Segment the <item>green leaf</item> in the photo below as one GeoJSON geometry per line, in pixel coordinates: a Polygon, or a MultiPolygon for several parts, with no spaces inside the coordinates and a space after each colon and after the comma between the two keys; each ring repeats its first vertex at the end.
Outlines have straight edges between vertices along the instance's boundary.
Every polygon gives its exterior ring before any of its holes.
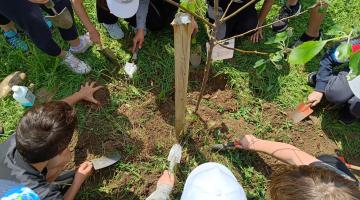
{"type": "Polygon", "coordinates": [[[266,68],[266,63],[269,61],[267,60],[262,59],[258,60],[254,65],[255,70],[256,69],[257,74],[262,74],[263,72],[266,68]]]}
{"type": "Polygon", "coordinates": [[[331,27],[330,30],[329,30],[325,33],[326,35],[338,37],[346,35],[346,34],[343,30],[342,28],[337,25],[335,25],[331,27]]]}
{"type": "Polygon", "coordinates": [[[284,56],[283,52],[281,51],[277,51],[279,52],[271,53],[269,56],[271,61],[274,62],[278,62],[282,60],[284,56]]]}
{"type": "Polygon", "coordinates": [[[338,46],[337,50],[339,53],[338,57],[337,59],[342,62],[344,62],[351,56],[352,52],[351,44],[349,43],[343,43],[338,46]]]}
{"type": "Polygon", "coordinates": [[[287,31],[283,31],[285,32],[277,33],[275,37],[270,38],[269,40],[264,43],[266,44],[276,44],[274,43],[284,42],[288,37],[288,33],[287,31]]]}
{"type": "Polygon", "coordinates": [[[308,62],[313,58],[323,49],[327,42],[327,40],[323,40],[325,41],[309,41],[302,44],[292,50],[289,56],[288,62],[292,65],[299,64],[297,65],[302,65],[308,62]]]}
{"type": "Polygon", "coordinates": [[[360,75],[360,51],[358,51],[358,52],[352,55],[350,59],[349,66],[349,67],[351,70],[351,72],[348,77],[349,77],[349,80],[351,80],[356,77],[360,75]]]}
{"type": "Polygon", "coordinates": [[[195,3],[197,3],[193,0],[181,0],[181,1],[180,5],[191,11],[195,13],[196,11],[196,7],[195,3]]]}
{"type": "Polygon", "coordinates": [[[258,60],[256,63],[255,61],[254,68],[256,68],[265,64],[267,61],[263,59],[258,60]]]}

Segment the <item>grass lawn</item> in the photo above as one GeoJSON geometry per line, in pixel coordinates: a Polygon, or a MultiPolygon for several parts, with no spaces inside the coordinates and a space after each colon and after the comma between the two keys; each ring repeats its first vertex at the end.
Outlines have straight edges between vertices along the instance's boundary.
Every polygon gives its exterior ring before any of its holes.
{"type": "MultiPolygon", "coordinates": [[[[54,99],[60,99],[77,91],[86,80],[96,80],[107,87],[111,95],[109,104],[100,110],[94,110],[83,104],[77,106],[79,125],[72,144],[74,159],[68,167],[73,167],[86,159],[97,157],[116,148],[121,152],[122,160],[114,166],[97,172],[86,182],[77,199],[145,199],[155,188],[157,179],[163,170],[167,169],[167,156],[171,147],[176,141],[174,130],[174,55],[172,29],[150,33],[146,36],[146,43],[139,53],[138,64],[140,68],[133,80],[126,80],[123,70],[112,74],[107,72],[114,67],[94,47],[84,54],[79,56],[92,66],[93,72],[87,76],[75,75],[61,64],[61,60],[47,56],[38,49],[27,39],[31,53],[24,54],[9,47],[2,36],[0,40],[0,80],[12,72],[18,70],[27,73],[26,85],[34,84],[35,92],[42,88],[52,91],[56,91],[54,99]]],[[[337,120],[338,109],[329,109],[325,103],[319,106],[311,118],[295,125],[287,119],[285,113],[304,100],[312,89],[306,85],[307,73],[317,70],[321,55],[304,66],[290,66],[284,61],[280,70],[269,65],[260,76],[253,67],[254,63],[263,57],[256,55],[242,55],[237,53],[233,59],[214,63],[213,74],[209,81],[209,88],[201,105],[197,116],[193,112],[201,82],[203,65],[191,68],[189,87],[187,115],[188,129],[180,138],[184,148],[182,161],[176,173],[177,181],[172,197],[179,200],[188,173],[199,164],[210,161],[219,162],[230,168],[244,188],[249,199],[269,199],[266,194],[272,172],[276,169],[278,162],[266,155],[242,151],[231,151],[222,153],[210,151],[209,146],[246,134],[253,134],[261,138],[291,143],[315,155],[323,153],[334,153],[335,148],[352,163],[360,165],[360,122],[349,126],[340,125],[337,120]]],[[[360,25],[360,0],[331,0],[331,5],[322,27],[324,33],[336,24],[346,30],[360,25]]],[[[17,104],[10,96],[0,100],[0,123],[6,129],[6,134],[0,137],[2,142],[14,132],[18,121],[26,110],[17,104]]],[[[126,23],[121,22],[126,38],[120,41],[110,40],[102,26],[96,25],[101,32],[105,45],[115,51],[122,65],[131,58],[129,51],[132,39],[131,30],[126,23]]],[[[264,45],[264,40],[254,45],[248,39],[236,40],[237,48],[272,52],[276,51],[276,46],[264,45]]],[[[290,21],[290,26],[294,28],[293,40],[300,36],[306,28],[309,13],[290,21]]],[[[202,59],[206,59],[205,50],[206,35],[202,25],[196,42],[202,45],[202,59]]],[[[91,19],[96,22],[95,1],[85,0],[91,19]]],[[[267,22],[274,18],[283,3],[276,0],[267,22]]],[[[56,29],[54,35],[56,39],[64,48],[69,48],[61,39],[56,29]]],[[[266,38],[276,35],[268,28],[264,30],[266,38]]],[[[309,7],[314,0],[302,0],[303,7],[309,7]]],[[[77,18],[79,32],[85,34],[85,30],[77,18]]]]}

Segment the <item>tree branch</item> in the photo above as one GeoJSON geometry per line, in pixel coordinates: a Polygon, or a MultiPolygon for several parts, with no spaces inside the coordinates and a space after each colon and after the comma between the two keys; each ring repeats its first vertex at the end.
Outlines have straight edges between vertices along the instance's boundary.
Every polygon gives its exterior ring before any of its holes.
{"type": "Polygon", "coordinates": [[[178,3],[172,0],[163,0],[166,1],[168,3],[173,5],[174,6],[175,6],[188,13],[199,19],[207,25],[213,28],[215,26],[209,22],[209,21],[202,17],[203,16],[198,15],[190,10],[184,7],[178,3]]]}
{"type": "Polygon", "coordinates": [[[212,55],[213,49],[215,45],[215,42],[213,37],[209,42],[209,49],[207,53],[207,58],[206,65],[204,69],[204,73],[201,87],[196,106],[195,112],[196,114],[198,110],[204,93],[206,88],[207,80],[208,82],[209,73],[212,61],[212,55]]]}
{"type": "Polygon", "coordinates": [[[223,19],[226,15],[230,7],[234,0],[231,0],[226,9],[224,13],[223,14],[222,18],[219,20],[223,20],[223,19]]]}
{"type": "Polygon", "coordinates": [[[224,39],[217,41],[217,44],[222,43],[228,40],[235,38],[243,37],[244,36],[259,29],[260,29],[271,26],[272,25],[283,20],[284,20],[296,17],[305,13],[309,11],[312,7],[309,8],[297,14],[284,18],[280,20],[277,20],[271,23],[261,26],[258,27],[241,34],[237,35],[224,39]]]}
{"type": "Polygon", "coordinates": [[[228,16],[224,17],[226,16],[224,14],[222,18],[220,21],[222,23],[224,23],[228,20],[236,15],[243,10],[249,6],[253,3],[257,1],[258,0],[252,0],[250,1],[246,4],[234,12],[228,16]]]}
{"type": "Polygon", "coordinates": [[[218,28],[220,23],[219,16],[219,0],[214,0],[214,7],[215,21],[215,25],[212,30],[209,42],[209,49],[207,53],[207,60],[206,65],[204,69],[204,74],[199,96],[197,102],[196,106],[195,113],[198,111],[202,98],[206,88],[209,75],[210,68],[212,64],[212,53],[215,45],[218,28]]]}
{"type": "Polygon", "coordinates": [[[229,47],[225,45],[221,44],[217,44],[220,46],[224,48],[240,52],[240,53],[249,54],[253,54],[264,55],[268,55],[270,54],[266,52],[252,51],[244,50],[236,48],[229,47]]]}

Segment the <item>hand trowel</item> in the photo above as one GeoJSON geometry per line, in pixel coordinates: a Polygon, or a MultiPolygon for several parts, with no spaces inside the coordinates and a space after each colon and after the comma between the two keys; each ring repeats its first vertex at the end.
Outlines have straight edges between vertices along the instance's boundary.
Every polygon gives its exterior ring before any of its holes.
{"type": "Polygon", "coordinates": [[[132,62],[126,62],[125,67],[124,65],[124,70],[127,75],[128,75],[130,79],[132,79],[134,74],[137,70],[138,68],[136,64],[136,62],[138,55],[138,49],[136,49],[132,56],[131,61],[132,62]]]}
{"type": "Polygon", "coordinates": [[[227,142],[229,143],[217,144],[211,146],[211,150],[216,151],[223,151],[235,148],[235,146],[234,142],[227,142]]]}
{"type": "Polygon", "coordinates": [[[292,119],[293,123],[295,123],[295,124],[301,121],[307,117],[311,114],[313,113],[313,109],[310,108],[311,104],[309,103],[300,103],[296,108],[296,109],[288,114],[289,118],[292,119]]]}
{"type": "Polygon", "coordinates": [[[174,145],[173,145],[169,153],[168,157],[169,165],[169,169],[168,169],[170,173],[173,173],[174,171],[175,165],[180,163],[182,154],[182,148],[180,144],[176,144],[174,145]]]}
{"type": "Polygon", "coordinates": [[[51,10],[54,14],[54,16],[46,16],[46,18],[52,21],[54,25],[62,29],[70,29],[73,25],[73,19],[71,14],[68,8],[66,6],[59,14],[55,9],[55,5],[53,1],[51,0],[49,0],[45,5],[47,8],[51,10]]]}
{"type": "Polygon", "coordinates": [[[93,164],[93,168],[96,170],[100,169],[105,168],[114,164],[118,161],[120,160],[120,153],[117,151],[114,152],[108,156],[102,156],[102,157],[91,160],[92,164],[93,164]]]}

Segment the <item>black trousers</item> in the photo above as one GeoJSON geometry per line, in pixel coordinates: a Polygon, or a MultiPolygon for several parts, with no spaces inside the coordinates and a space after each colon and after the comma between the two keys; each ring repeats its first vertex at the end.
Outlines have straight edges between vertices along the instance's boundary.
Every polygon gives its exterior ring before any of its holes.
{"type": "Polygon", "coordinates": [[[326,163],[343,172],[358,182],[358,180],[345,164],[340,160],[336,157],[331,155],[322,155],[318,157],[317,158],[325,163],[326,163]]]}
{"type": "MultiPolygon", "coordinates": [[[[27,0],[0,0],[0,14],[6,19],[10,20],[14,22],[27,33],[30,38],[37,47],[49,55],[53,56],[57,56],[61,53],[61,49],[53,39],[51,32],[44,20],[42,15],[41,10],[42,9],[52,16],[54,13],[43,5],[35,4],[27,0]]],[[[59,31],[63,39],[67,41],[76,39],[78,36],[77,30],[75,24],[69,29],[63,29],[59,28],[59,31]]],[[[55,4],[55,9],[59,12],[66,7],[73,13],[70,0],[53,0],[55,4]]]]}
{"type": "MultiPolygon", "coordinates": [[[[174,5],[169,4],[162,0],[150,0],[150,3],[146,23],[146,28],[152,31],[157,31],[162,29],[165,27],[170,26],[170,24],[174,18],[178,7],[172,6],[174,5]]],[[[97,6],[96,4],[98,21],[99,23],[112,24],[116,23],[118,21],[118,17],[110,13],[110,12],[106,5],[99,3],[103,0],[97,0],[97,6]]],[[[125,19],[131,26],[136,27],[136,14],[132,18],[125,19]]],[[[175,0],[178,1],[180,0],[175,0]]]]}
{"type": "MultiPolygon", "coordinates": [[[[236,15],[227,21],[226,22],[226,29],[225,38],[244,33],[257,27],[258,21],[258,14],[255,7],[255,3],[253,3],[236,15]]],[[[230,6],[226,16],[228,16],[236,11],[247,3],[249,1],[244,1],[243,3],[239,3],[233,2],[230,6]]],[[[221,7],[222,12],[224,12],[228,6],[230,2],[229,0],[220,0],[219,3],[220,9],[221,7]]],[[[207,18],[208,16],[210,22],[214,24],[214,20],[211,16],[208,10],[207,14],[207,18]]],[[[209,0],[208,3],[212,8],[213,10],[213,1],[209,0]]],[[[247,34],[251,36],[252,33],[247,34]]]]}
{"type": "Polygon", "coordinates": [[[10,21],[10,20],[4,16],[0,14],[0,25],[5,25],[11,22],[10,21]]]}

